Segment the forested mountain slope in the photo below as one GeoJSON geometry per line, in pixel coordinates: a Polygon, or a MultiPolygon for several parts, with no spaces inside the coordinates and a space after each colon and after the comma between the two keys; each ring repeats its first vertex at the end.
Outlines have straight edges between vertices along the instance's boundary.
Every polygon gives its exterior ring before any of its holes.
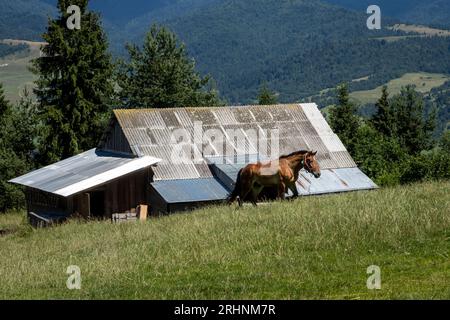
{"type": "MultiPolygon", "coordinates": [[[[347,7],[343,8],[317,0],[161,0],[154,1],[136,0],[126,1],[114,0],[91,0],[91,8],[100,12],[111,44],[111,49],[116,56],[125,54],[124,47],[125,42],[141,43],[151,23],[158,22],[169,26],[187,46],[189,53],[196,61],[198,69],[204,74],[212,74],[222,95],[230,103],[253,103],[263,82],[280,94],[280,102],[295,101],[316,94],[322,89],[335,87],[339,82],[362,78],[366,79],[352,85],[357,90],[373,88],[408,72],[423,72],[450,73],[450,38],[415,38],[398,41],[387,41],[380,39],[386,36],[400,35],[404,33],[387,30],[368,30],[366,26],[367,15],[365,11],[368,0],[326,0],[347,7]]],[[[14,38],[39,39],[39,35],[45,28],[48,14],[54,13],[56,0],[3,0],[0,4],[0,24],[9,26],[0,28],[0,38],[14,38]]],[[[442,2],[446,4],[449,0],[433,0],[429,2],[421,0],[410,0],[388,1],[380,0],[383,11],[397,17],[404,13],[402,8],[408,7],[411,13],[415,7],[420,12],[442,2]]],[[[383,15],[383,27],[399,22],[383,15]]],[[[450,11],[438,10],[431,17],[438,17],[450,11]]]]}
{"type": "MultiPolygon", "coordinates": [[[[216,5],[197,10],[190,14],[165,21],[186,44],[202,72],[211,74],[216,80],[221,93],[232,103],[249,103],[256,95],[259,87],[265,82],[273,89],[279,92],[281,101],[294,101],[314,93],[324,88],[333,87],[340,82],[369,76],[368,80],[360,82],[360,87],[369,87],[381,84],[406,72],[422,71],[450,73],[450,39],[446,38],[409,39],[395,42],[388,42],[376,39],[393,33],[387,30],[368,30],[366,26],[367,14],[349,11],[316,1],[260,0],[250,0],[246,1],[228,0],[216,5]]],[[[134,27],[134,42],[140,42],[146,29],[134,27]]],[[[383,20],[386,25],[395,21],[387,18],[383,20]]]]}
{"type": "Polygon", "coordinates": [[[376,1],[370,0],[324,0],[324,1],[344,7],[360,11],[364,11],[370,4],[376,4],[380,6],[383,15],[397,18],[410,23],[430,24],[450,27],[450,0],[380,0],[376,1]]]}
{"type": "Polygon", "coordinates": [[[0,39],[11,38],[15,39],[38,40],[45,27],[47,20],[47,15],[51,14],[55,12],[55,7],[38,0],[0,0],[0,39]]]}

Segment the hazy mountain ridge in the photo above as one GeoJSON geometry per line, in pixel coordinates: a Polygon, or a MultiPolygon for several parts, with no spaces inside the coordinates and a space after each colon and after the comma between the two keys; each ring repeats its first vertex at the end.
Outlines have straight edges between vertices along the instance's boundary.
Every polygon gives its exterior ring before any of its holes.
{"type": "MultiPolygon", "coordinates": [[[[125,42],[141,43],[151,23],[160,22],[170,27],[187,46],[189,53],[195,59],[200,72],[213,76],[222,95],[231,103],[252,103],[262,83],[267,83],[271,89],[280,92],[280,101],[296,101],[312,95],[323,89],[336,86],[339,82],[362,78],[366,80],[351,84],[357,90],[373,88],[405,73],[423,71],[441,73],[450,73],[448,54],[450,50],[450,38],[434,39],[410,39],[392,43],[373,39],[404,33],[387,30],[368,30],[366,26],[366,4],[369,0],[271,0],[159,0],[155,1],[131,0],[126,2],[119,0],[92,0],[91,9],[100,11],[111,45],[111,49],[115,54],[123,55],[125,42]],[[334,5],[348,6],[343,8],[334,5]]],[[[8,37],[26,38],[37,39],[45,29],[48,12],[55,12],[55,0],[2,0],[22,15],[33,14],[36,20],[32,34],[16,20],[9,29],[8,37]],[[25,2],[33,7],[23,6],[25,2]]],[[[380,0],[383,12],[398,12],[406,0],[394,1],[380,0]]],[[[420,0],[407,0],[413,7],[424,6],[429,7],[430,3],[420,0]]],[[[400,21],[383,15],[383,27],[400,21]]],[[[431,0],[435,4],[441,1],[446,3],[450,0],[431,0]]],[[[0,24],[6,18],[0,13],[0,24]]]]}

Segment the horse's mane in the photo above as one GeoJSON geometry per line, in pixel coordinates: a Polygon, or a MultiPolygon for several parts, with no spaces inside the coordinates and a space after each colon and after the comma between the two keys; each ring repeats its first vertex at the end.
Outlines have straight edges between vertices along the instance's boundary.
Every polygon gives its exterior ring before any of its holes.
{"type": "Polygon", "coordinates": [[[291,153],[287,155],[283,155],[278,159],[283,159],[291,157],[298,155],[303,155],[309,152],[310,151],[304,150],[299,150],[301,151],[296,151],[291,153]]]}

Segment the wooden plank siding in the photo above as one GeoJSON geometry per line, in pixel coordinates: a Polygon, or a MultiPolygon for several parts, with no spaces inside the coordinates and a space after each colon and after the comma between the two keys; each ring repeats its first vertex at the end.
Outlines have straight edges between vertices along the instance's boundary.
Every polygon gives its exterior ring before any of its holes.
{"type": "Polygon", "coordinates": [[[140,205],[148,205],[149,179],[151,169],[147,168],[112,181],[104,185],[83,192],[67,198],[62,197],[31,188],[28,188],[26,193],[27,199],[28,212],[42,213],[51,215],[55,213],[67,215],[77,215],[87,218],[91,215],[90,204],[92,199],[91,194],[95,192],[104,192],[103,218],[111,218],[113,214],[128,212],[134,210],[140,205]]]}
{"type": "Polygon", "coordinates": [[[123,153],[127,154],[132,155],[133,153],[130,146],[128,141],[122,129],[117,120],[114,120],[114,122],[109,128],[109,132],[105,135],[104,140],[100,143],[99,148],[106,151],[111,151],[123,153]]]}

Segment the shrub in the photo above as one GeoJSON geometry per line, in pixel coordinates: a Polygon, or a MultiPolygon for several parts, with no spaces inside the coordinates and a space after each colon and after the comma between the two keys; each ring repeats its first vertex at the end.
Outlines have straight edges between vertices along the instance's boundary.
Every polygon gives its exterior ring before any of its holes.
{"type": "Polygon", "coordinates": [[[419,155],[410,157],[407,161],[402,164],[400,180],[402,184],[422,181],[427,180],[435,180],[450,179],[450,154],[442,149],[434,149],[433,151],[423,152],[419,155]]]}

